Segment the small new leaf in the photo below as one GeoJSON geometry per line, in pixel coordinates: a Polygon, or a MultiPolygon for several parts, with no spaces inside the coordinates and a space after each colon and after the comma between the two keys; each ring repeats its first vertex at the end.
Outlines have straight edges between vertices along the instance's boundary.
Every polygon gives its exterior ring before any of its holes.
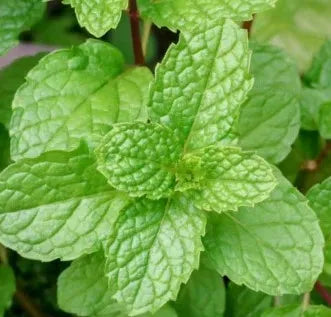
{"type": "Polygon", "coordinates": [[[78,20],[79,24],[84,27],[93,35],[97,37],[101,37],[112,28],[116,28],[119,22],[121,17],[122,11],[126,9],[128,4],[128,0],[63,0],[63,4],[70,4],[75,10],[78,20]]]}
{"type": "Polygon", "coordinates": [[[324,239],[316,216],[313,210],[308,207],[306,198],[296,190],[283,176],[279,175],[278,179],[279,183],[268,199],[252,208],[246,207],[240,208],[238,213],[224,213],[220,215],[210,214],[207,230],[207,234],[203,241],[208,255],[218,272],[229,277],[232,281],[238,284],[243,284],[255,291],[261,291],[271,295],[294,294],[300,294],[311,291],[313,286],[323,267],[323,255],[324,239]]]}
{"type": "Polygon", "coordinates": [[[242,206],[251,206],[266,199],[277,184],[270,165],[263,159],[251,152],[242,152],[239,148],[229,147],[216,147],[212,146],[201,150],[193,152],[184,156],[182,164],[185,166],[185,161],[192,162],[192,157],[196,157],[200,159],[198,168],[189,174],[192,176],[188,179],[186,174],[177,174],[178,182],[176,190],[185,190],[189,187],[185,182],[194,183],[199,183],[198,189],[189,190],[187,194],[197,207],[203,210],[221,212],[230,210],[235,211],[242,206]],[[195,182],[195,172],[198,176],[195,182]]]}
{"type": "Polygon", "coordinates": [[[124,62],[122,54],[114,47],[104,42],[95,40],[89,40],[80,46],[54,52],[43,58],[36,67],[28,73],[26,83],[17,91],[13,103],[13,112],[10,131],[11,137],[11,153],[13,159],[37,157],[43,152],[57,150],[72,150],[77,148],[82,138],[86,140],[90,145],[94,145],[103,136],[109,131],[112,124],[120,121],[145,120],[148,113],[144,110],[148,87],[152,77],[150,71],[143,67],[130,69],[123,73],[124,62]]]}
{"type": "Polygon", "coordinates": [[[205,233],[205,214],[194,207],[191,202],[181,195],[177,194],[168,200],[156,200],[138,199],[124,211],[121,212],[115,224],[111,229],[109,243],[105,251],[107,259],[106,272],[109,279],[109,284],[113,294],[113,298],[126,307],[130,316],[137,315],[149,311],[153,313],[170,300],[175,300],[179,291],[181,284],[187,282],[193,270],[198,268],[199,262],[199,255],[202,250],[201,236],[205,233]]]}
{"type": "Polygon", "coordinates": [[[122,191],[128,192],[130,196],[137,197],[144,195],[151,199],[158,199],[162,197],[166,197],[170,195],[175,185],[175,175],[174,171],[176,162],[179,160],[181,153],[181,146],[173,131],[168,128],[156,124],[134,123],[125,123],[121,124],[115,124],[110,132],[104,137],[96,151],[98,160],[98,169],[105,175],[112,186],[122,191]]]}
{"type": "Polygon", "coordinates": [[[216,22],[210,21],[202,28],[198,30],[182,32],[178,44],[171,46],[162,62],[156,69],[156,79],[151,88],[150,115],[152,121],[157,122],[169,127],[178,133],[185,151],[202,148],[209,145],[232,143],[236,138],[235,131],[235,124],[239,115],[239,108],[253,84],[249,74],[250,54],[246,32],[240,29],[238,25],[230,20],[219,20],[216,22]]]}
{"type": "Polygon", "coordinates": [[[129,203],[127,196],[112,189],[104,178],[96,169],[96,162],[85,146],[81,147],[73,152],[48,152],[35,159],[25,159],[11,165],[0,174],[0,242],[16,251],[25,257],[45,261],[51,261],[55,259],[70,260],[95,251],[101,247],[102,241],[109,235],[109,228],[116,218],[119,211],[129,203]]]}

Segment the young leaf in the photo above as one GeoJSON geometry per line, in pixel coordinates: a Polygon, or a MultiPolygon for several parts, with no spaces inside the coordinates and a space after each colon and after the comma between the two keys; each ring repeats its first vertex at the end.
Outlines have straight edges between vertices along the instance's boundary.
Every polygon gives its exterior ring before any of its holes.
{"type": "Polygon", "coordinates": [[[250,93],[249,100],[243,105],[239,120],[240,144],[243,149],[255,151],[259,155],[263,157],[272,163],[279,163],[291,152],[291,146],[297,137],[300,129],[300,110],[297,98],[292,94],[287,92],[283,86],[275,89],[271,86],[264,89],[255,89],[250,93]]]}
{"type": "Polygon", "coordinates": [[[18,37],[21,32],[28,29],[42,17],[45,8],[45,4],[39,0],[1,0],[0,5],[0,56],[6,53],[10,49],[18,44],[18,37]]]}
{"type": "Polygon", "coordinates": [[[201,264],[199,270],[192,273],[189,281],[185,286],[184,284],[174,305],[179,317],[223,317],[225,306],[225,289],[223,281],[219,274],[214,271],[207,268],[202,265],[201,264]]]}
{"type": "Polygon", "coordinates": [[[134,123],[124,123],[122,124],[115,124],[110,132],[104,137],[96,151],[98,159],[98,168],[107,178],[110,184],[119,190],[128,192],[130,196],[141,196],[146,194],[149,199],[158,199],[162,197],[166,197],[170,195],[175,185],[175,175],[174,171],[176,162],[180,159],[181,151],[180,144],[173,131],[168,128],[156,124],[134,123]]]}
{"type": "Polygon", "coordinates": [[[272,306],[273,298],[270,296],[261,292],[255,292],[243,286],[239,286],[231,282],[228,286],[227,291],[226,313],[225,316],[238,317],[251,317],[260,316],[263,311],[268,308],[272,306]]]}
{"type": "Polygon", "coordinates": [[[216,22],[209,21],[202,29],[189,32],[182,32],[178,44],[171,46],[162,62],[156,69],[156,79],[151,89],[150,114],[151,120],[167,126],[179,133],[185,151],[202,148],[209,145],[218,144],[229,144],[235,139],[234,128],[239,112],[240,107],[252,85],[249,73],[250,53],[248,47],[246,31],[240,29],[238,25],[230,20],[220,20],[216,22]]]}
{"type": "Polygon", "coordinates": [[[8,266],[2,265],[0,265],[0,316],[3,317],[4,315],[5,310],[11,305],[12,299],[13,296],[16,289],[16,286],[14,273],[12,269],[8,266]]]}
{"type": "MultiPolygon", "coordinates": [[[[193,152],[184,156],[182,164],[185,172],[185,165],[186,161],[192,161],[192,157],[196,157],[200,159],[199,164],[199,168],[196,173],[199,180],[195,183],[201,183],[198,189],[189,191],[188,194],[197,207],[203,210],[221,212],[230,210],[235,211],[242,206],[251,206],[267,198],[276,185],[276,181],[270,165],[263,159],[251,152],[242,152],[239,148],[229,147],[216,147],[212,146],[201,150],[193,152]]],[[[194,172],[187,180],[187,175],[177,174],[178,182],[176,189],[180,190],[182,187],[187,188],[186,182],[192,183],[192,177],[194,182],[195,177],[194,172]]]]}
{"type": "Polygon", "coordinates": [[[121,313],[121,308],[111,297],[108,285],[108,280],[104,273],[105,265],[105,260],[104,255],[101,253],[94,253],[74,261],[59,277],[57,295],[59,307],[66,312],[80,316],[105,315],[112,316],[116,316],[121,313]]]}
{"type": "Polygon", "coordinates": [[[110,225],[114,222],[119,212],[130,202],[124,194],[116,192],[108,185],[105,178],[97,172],[95,161],[84,145],[81,147],[73,152],[48,152],[35,159],[25,159],[11,165],[0,174],[0,242],[16,251],[25,257],[45,261],[49,261],[59,258],[63,260],[75,259],[84,254],[91,253],[99,249],[103,240],[108,236],[110,225]]]}
{"type": "Polygon", "coordinates": [[[205,214],[198,210],[184,197],[178,194],[169,199],[155,201],[144,199],[136,200],[134,204],[121,212],[111,231],[109,243],[106,249],[107,264],[106,271],[109,278],[109,284],[113,294],[113,298],[126,307],[130,315],[135,315],[146,312],[155,312],[168,301],[176,298],[181,284],[187,282],[192,271],[199,266],[199,255],[202,250],[201,236],[205,233],[205,214]]]}
{"type": "Polygon", "coordinates": [[[208,255],[219,273],[228,276],[234,283],[243,284],[255,291],[261,291],[271,295],[292,294],[300,294],[311,290],[323,267],[323,252],[324,240],[315,214],[308,206],[304,197],[283,177],[279,174],[278,179],[279,183],[268,199],[252,208],[241,207],[238,213],[224,213],[220,215],[210,214],[210,220],[207,227],[207,234],[203,241],[208,255]]]}
{"type": "Polygon", "coordinates": [[[42,53],[34,56],[24,57],[19,59],[0,71],[0,83],[1,81],[0,90],[0,121],[8,130],[12,111],[11,104],[15,93],[18,88],[24,83],[24,79],[29,70],[33,68],[44,54],[42,53]]]}
{"type": "Polygon", "coordinates": [[[84,27],[92,34],[97,37],[101,37],[112,28],[116,28],[118,24],[121,17],[122,10],[126,9],[128,4],[128,0],[88,0],[90,1],[82,0],[63,0],[63,4],[68,4],[75,9],[79,24],[84,27]]]}
{"type": "MultiPolygon", "coordinates": [[[[331,69],[331,40],[325,42],[325,43],[315,57],[311,66],[307,73],[306,73],[304,78],[306,82],[308,82],[310,86],[314,87],[325,88],[330,88],[331,84],[331,77],[330,73],[331,69]]],[[[331,5],[330,8],[331,10],[331,5]]]]}
{"type": "Polygon", "coordinates": [[[139,6],[143,16],[151,20],[160,27],[165,26],[171,29],[188,30],[194,28],[211,19],[219,20],[222,18],[230,18],[242,21],[251,19],[253,13],[255,13],[267,10],[273,7],[277,0],[201,0],[197,1],[193,0],[165,0],[161,1],[149,0],[138,0],[139,6]]]}
{"type": "Polygon", "coordinates": [[[122,74],[124,63],[123,57],[119,51],[107,43],[95,40],[90,40],[77,47],[57,51],[46,56],[39,63],[27,76],[27,81],[16,93],[13,104],[13,114],[11,124],[11,153],[14,160],[25,158],[35,157],[46,151],[59,150],[72,150],[78,146],[82,137],[92,144],[109,131],[111,124],[121,120],[128,121],[139,119],[144,119],[144,103],[149,84],[152,78],[150,71],[144,68],[131,69],[122,74]],[[128,102],[132,111],[128,111],[129,107],[128,102]]]}

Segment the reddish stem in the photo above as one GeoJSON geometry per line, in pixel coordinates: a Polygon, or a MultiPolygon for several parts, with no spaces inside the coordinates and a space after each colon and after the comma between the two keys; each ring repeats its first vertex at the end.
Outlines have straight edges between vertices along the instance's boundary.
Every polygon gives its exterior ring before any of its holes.
{"type": "Polygon", "coordinates": [[[318,281],[317,281],[315,285],[315,289],[325,301],[328,305],[329,306],[331,306],[331,295],[325,287],[318,281]]]}
{"type": "Polygon", "coordinates": [[[136,0],[130,0],[129,3],[129,12],[131,28],[131,32],[133,47],[135,60],[135,64],[138,65],[143,65],[145,64],[140,34],[139,15],[136,0]]]}
{"type": "Polygon", "coordinates": [[[243,22],[243,23],[242,27],[247,30],[248,34],[248,37],[250,37],[252,28],[254,21],[255,16],[253,14],[253,16],[252,20],[243,22]]]}

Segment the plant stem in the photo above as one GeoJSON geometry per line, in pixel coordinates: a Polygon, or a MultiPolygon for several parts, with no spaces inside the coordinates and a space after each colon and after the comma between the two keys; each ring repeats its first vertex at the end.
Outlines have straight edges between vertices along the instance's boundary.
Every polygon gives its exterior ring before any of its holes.
{"type": "Polygon", "coordinates": [[[305,293],[303,297],[302,306],[302,310],[303,312],[306,311],[310,303],[310,293],[308,292],[309,293],[305,293]]]}
{"type": "Polygon", "coordinates": [[[140,34],[139,17],[136,0],[129,0],[129,12],[131,28],[131,32],[133,48],[134,52],[135,62],[136,65],[143,65],[145,64],[140,34]]]}
{"type": "Polygon", "coordinates": [[[146,58],[148,43],[151,31],[152,23],[153,22],[147,21],[144,24],[142,39],[142,48],[145,59],[146,58]]]}
{"type": "Polygon", "coordinates": [[[331,295],[325,287],[318,281],[317,281],[315,285],[315,289],[325,301],[328,305],[329,306],[331,306],[331,295]]]}
{"type": "Polygon", "coordinates": [[[252,20],[243,22],[243,23],[242,27],[247,30],[248,34],[248,38],[249,37],[251,36],[251,32],[254,21],[255,16],[254,14],[252,20]]]}
{"type": "Polygon", "coordinates": [[[15,297],[17,301],[27,314],[31,316],[32,317],[45,317],[42,312],[39,311],[39,310],[34,304],[27,294],[20,290],[17,290],[15,294],[15,297]]]}
{"type": "Polygon", "coordinates": [[[2,245],[0,243],[0,260],[3,264],[7,265],[9,264],[8,259],[7,252],[6,248],[2,245]]]}
{"type": "Polygon", "coordinates": [[[275,296],[274,299],[274,306],[276,307],[281,306],[280,296],[275,296]]]}
{"type": "Polygon", "coordinates": [[[304,163],[302,167],[303,170],[306,170],[310,172],[313,172],[317,171],[324,160],[325,159],[326,159],[329,153],[330,151],[331,153],[331,141],[327,141],[324,148],[323,149],[315,160],[309,160],[305,162],[304,163]]]}

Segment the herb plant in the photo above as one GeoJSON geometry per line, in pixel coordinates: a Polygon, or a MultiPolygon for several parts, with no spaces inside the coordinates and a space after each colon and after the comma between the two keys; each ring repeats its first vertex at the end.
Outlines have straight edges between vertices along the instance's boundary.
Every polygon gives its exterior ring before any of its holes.
{"type": "MultiPolygon", "coordinates": [[[[279,48],[248,38],[248,32],[240,26],[258,13],[256,27],[251,32],[258,34],[261,11],[272,10],[277,0],[137,0],[66,0],[62,2],[74,8],[79,24],[96,37],[101,37],[119,24],[123,10],[128,9],[131,20],[135,65],[127,65],[121,51],[104,40],[91,38],[80,44],[17,61],[2,71],[0,77],[6,84],[0,90],[1,151],[8,153],[7,129],[10,137],[10,162],[5,154],[0,166],[8,166],[0,173],[0,243],[25,258],[48,262],[57,260],[73,262],[58,276],[57,301],[61,310],[80,316],[109,317],[113,316],[206,317],[237,316],[331,316],[331,310],[308,297],[314,286],[331,286],[331,178],[323,177],[304,195],[311,186],[296,183],[302,160],[302,144],[307,145],[307,134],[322,144],[314,158],[321,152],[320,161],[328,156],[331,133],[331,41],[325,44],[301,79],[297,67],[291,58],[279,48]],[[154,71],[144,65],[144,54],[140,39],[138,13],[149,28],[152,24],[180,32],[178,42],[172,43],[154,71]]],[[[34,24],[42,14],[46,5],[39,0],[0,0],[0,54],[16,45],[19,34],[34,24]]],[[[0,315],[9,305],[14,289],[14,277],[5,254],[1,256],[4,263],[0,266],[0,315]]],[[[309,162],[322,163],[309,157],[309,162]]]]}

